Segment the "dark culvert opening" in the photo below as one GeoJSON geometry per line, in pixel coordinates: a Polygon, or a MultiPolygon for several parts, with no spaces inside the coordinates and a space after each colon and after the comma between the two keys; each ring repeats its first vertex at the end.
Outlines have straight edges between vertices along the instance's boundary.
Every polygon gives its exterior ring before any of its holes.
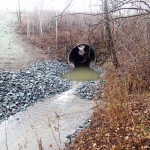
{"type": "Polygon", "coordinates": [[[89,64],[93,62],[95,63],[96,61],[96,54],[94,49],[88,45],[86,44],[80,44],[76,46],[69,52],[68,58],[68,62],[71,66],[75,67],[84,66],[89,66],[89,64]]]}

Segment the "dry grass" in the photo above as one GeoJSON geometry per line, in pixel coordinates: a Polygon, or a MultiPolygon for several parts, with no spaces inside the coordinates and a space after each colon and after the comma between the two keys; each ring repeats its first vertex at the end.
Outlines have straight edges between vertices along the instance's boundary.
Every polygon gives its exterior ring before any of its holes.
{"type": "MultiPolygon", "coordinates": [[[[115,47],[118,53],[118,57],[120,65],[120,67],[117,71],[114,67],[110,62],[104,64],[104,68],[106,69],[105,79],[107,80],[104,90],[104,94],[103,101],[106,102],[105,106],[98,105],[94,111],[94,115],[90,128],[86,129],[77,136],[74,143],[70,144],[68,149],[73,150],[150,150],[150,87],[150,63],[148,55],[148,51],[145,49],[147,46],[144,37],[144,30],[140,28],[142,28],[143,23],[137,25],[133,31],[131,27],[132,23],[131,19],[130,22],[124,23],[120,30],[121,34],[114,35],[115,40],[116,38],[115,47]],[[124,25],[126,27],[124,30],[124,25]]],[[[135,24],[136,20],[133,19],[135,24]]]]}
{"type": "Polygon", "coordinates": [[[119,150],[123,149],[126,150],[139,150],[137,149],[148,150],[150,147],[150,96],[149,92],[147,92],[140,94],[136,92],[129,95],[129,88],[128,79],[122,78],[114,80],[108,80],[106,86],[105,96],[104,100],[108,103],[103,107],[99,106],[95,111],[91,126],[80,134],[76,139],[74,143],[67,149],[82,150],[96,150],[98,149],[103,150],[103,149],[110,150],[108,149],[119,150]]]}
{"type": "MultiPolygon", "coordinates": [[[[47,26],[45,20],[43,25],[44,27],[42,38],[40,40],[38,24],[35,28],[35,37],[31,31],[29,41],[38,46],[44,50],[50,46],[50,50],[58,56],[61,60],[65,60],[63,46],[66,45],[66,54],[77,42],[87,43],[96,48],[98,60],[98,64],[102,64],[107,61],[104,65],[106,72],[105,78],[107,82],[104,89],[104,95],[103,100],[107,103],[103,106],[97,105],[94,114],[90,128],[86,129],[77,136],[74,142],[68,146],[68,149],[75,150],[146,150],[150,149],[150,87],[149,89],[150,81],[150,60],[147,55],[150,55],[147,50],[150,47],[149,40],[150,27],[149,22],[146,17],[128,18],[117,22],[113,21],[111,25],[113,37],[115,44],[115,48],[117,52],[119,61],[121,67],[117,71],[108,60],[112,60],[107,53],[104,35],[105,33],[103,25],[99,25],[94,32],[88,32],[93,29],[88,27],[82,22],[89,18],[73,15],[71,19],[65,18],[58,22],[58,50],[56,47],[55,23],[54,22],[47,26]]],[[[23,23],[21,27],[22,33],[26,33],[27,18],[24,18],[23,23]]],[[[31,22],[31,30],[35,22],[31,22]]]]}
{"type": "Polygon", "coordinates": [[[150,93],[147,79],[150,74],[146,74],[150,69],[146,67],[148,63],[146,59],[143,62],[142,55],[141,56],[136,63],[136,66],[129,64],[127,60],[128,56],[125,56],[128,53],[124,53],[124,56],[122,56],[126,58],[126,64],[124,60],[120,55],[121,68],[119,70],[115,70],[113,66],[109,62],[109,65],[104,65],[107,70],[105,77],[107,80],[104,92],[104,96],[103,100],[106,102],[106,106],[99,106],[95,109],[94,116],[90,128],[85,130],[78,136],[76,138],[73,144],[69,145],[68,149],[77,150],[110,150],[108,149],[115,150],[146,150],[150,149],[150,93]],[[128,72],[125,67],[128,64],[128,72]]]}

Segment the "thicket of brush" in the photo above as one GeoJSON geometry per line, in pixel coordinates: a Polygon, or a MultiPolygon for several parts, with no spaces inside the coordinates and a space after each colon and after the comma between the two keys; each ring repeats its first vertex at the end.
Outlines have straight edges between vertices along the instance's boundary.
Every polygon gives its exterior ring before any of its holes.
{"type": "Polygon", "coordinates": [[[150,61],[148,49],[149,45],[149,33],[150,25],[148,19],[147,21],[143,18],[137,18],[133,19],[125,19],[123,23],[113,35],[115,42],[115,47],[118,53],[118,57],[120,65],[120,68],[116,70],[114,66],[109,62],[104,65],[106,71],[105,78],[107,82],[104,88],[104,97],[103,95],[102,100],[107,103],[103,106],[97,102],[97,106],[94,112],[94,116],[90,127],[82,132],[79,136],[77,136],[73,144],[70,145],[68,149],[81,150],[98,150],[96,149],[105,150],[146,150],[150,149],[150,84],[150,61]]]}
{"type": "Polygon", "coordinates": [[[103,24],[94,29],[96,27],[89,27],[90,24],[94,23],[102,18],[101,16],[97,16],[93,17],[90,15],[79,14],[75,14],[69,15],[69,13],[63,14],[63,16],[59,16],[59,14],[56,18],[56,12],[50,11],[45,11],[35,10],[35,11],[23,14],[22,15],[22,22],[19,27],[19,32],[24,35],[27,40],[38,47],[44,51],[42,52],[49,54],[50,59],[56,59],[66,61],[67,55],[72,48],[76,45],[81,43],[88,44],[94,48],[97,54],[97,58],[98,62],[102,64],[110,55],[108,54],[106,50],[106,46],[104,34],[104,26],[103,24]]]}
{"type": "Polygon", "coordinates": [[[21,33],[27,35],[28,40],[50,54],[50,58],[53,58],[54,54],[59,60],[66,60],[66,56],[70,49],[77,43],[85,43],[89,44],[96,49],[97,55],[97,64],[104,64],[104,68],[106,69],[105,80],[106,78],[106,84],[104,88],[104,96],[100,98],[106,103],[102,107],[97,100],[97,104],[90,128],[86,129],[77,136],[74,143],[70,144],[68,149],[83,150],[83,149],[87,150],[106,149],[119,150],[123,149],[134,150],[141,149],[143,150],[150,149],[150,87],[149,89],[150,81],[150,55],[149,51],[150,47],[150,24],[148,15],[131,18],[121,18],[117,20],[113,20],[110,24],[114,43],[120,66],[117,70],[111,63],[112,56],[107,50],[104,24],[99,24],[96,28],[85,23],[86,22],[93,22],[97,20],[101,20],[102,18],[97,16],[95,17],[80,15],[74,15],[61,17],[56,21],[55,13],[49,12],[42,12],[42,18],[40,18],[41,12],[35,12],[23,16],[22,23],[20,28],[21,33]]]}
{"type": "MultiPolygon", "coordinates": [[[[147,81],[145,81],[145,74],[147,77],[147,71],[146,62],[142,64],[143,68],[141,69],[141,62],[136,62],[137,66],[130,67],[131,71],[132,72],[128,72],[116,71],[115,72],[113,67],[109,68],[107,73],[105,77],[108,80],[105,87],[103,101],[107,103],[104,106],[98,105],[94,112],[94,116],[90,127],[82,132],[74,141],[73,145],[70,145],[70,149],[78,150],[76,149],[85,150],[107,149],[118,150],[124,149],[133,150],[148,150],[150,147],[150,92],[148,86],[147,81]],[[143,76],[144,73],[144,78],[143,76]]],[[[120,69],[124,69],[123,67],[120,69]]]]}

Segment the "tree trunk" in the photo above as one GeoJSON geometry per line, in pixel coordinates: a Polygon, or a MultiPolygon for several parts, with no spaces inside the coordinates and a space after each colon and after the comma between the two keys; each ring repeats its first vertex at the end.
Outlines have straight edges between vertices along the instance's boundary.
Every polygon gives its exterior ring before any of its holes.
{"type": "Polygon", "coordinates": [[[34,30],[34,17],[31,19],[33,19],[33,23],[32,32],[32,36],[34,40],[35,31],[34,30]]]}
{"type": "Polygon", "coordinates": [[[40,46],[42,49],[42,39],[43,31],[42,22],[43,24],[42,19],[41,10],[39,10],[39,24],[40,36],[40,46]]]}
{"type": "Polygon", "coordinates": [[[21,24],[21,17],[20,4],[20,0],[18,0],[18,23],[21,24]]]}
{"type": "Polygon", "coordinates": [[[106,36],[107,44],[107,48],[109,52],[112,57],[114,66],[117,68],[119,67],[119,63],[117,58],[115,49],[113,40],[110,26],[109,22],[109,18],[108,9],[107,0],[104,0],[104,14],[105,24],[106,36]]]}
{"type": "Polygon", "coordinates": [[[27,23],[27,38],[31,39],[30,38],[30,19],[28,14],[27,23]]]}
{"type": "Polygon", "coordinates": [[[56,51],[58,48],[58,24],[57,13],[57,9],[56,11],[56,51]]]}

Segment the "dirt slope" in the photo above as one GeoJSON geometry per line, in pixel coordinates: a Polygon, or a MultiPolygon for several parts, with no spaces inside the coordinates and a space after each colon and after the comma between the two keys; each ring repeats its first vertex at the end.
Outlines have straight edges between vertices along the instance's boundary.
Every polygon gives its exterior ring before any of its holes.
{"type": "Polygon", "coordinates": [[[45,59],[49,58],[41,51],[41,50],[26,42],[21,35],[17,34],[17,17],[15,13],[7,12],[0,12],[0,69],[2,69],[6,71],[9,71],[23,69],[37,61],[45,59]]]}

